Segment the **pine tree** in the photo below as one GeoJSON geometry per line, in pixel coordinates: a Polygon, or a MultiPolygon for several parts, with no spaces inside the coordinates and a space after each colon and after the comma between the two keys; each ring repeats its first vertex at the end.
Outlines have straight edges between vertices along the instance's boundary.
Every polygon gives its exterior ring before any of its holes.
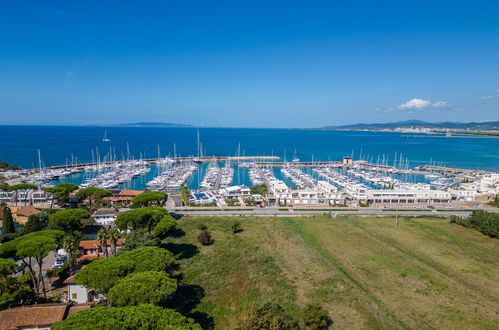
{"type": "Polygon", "coordinates": [[[3,235],[14,233],[15,233],[15,228],[14,221],[12,215],[11,210],[9,207],[5,207],[4,209],[2,222],[3,220],[3,235]]]}

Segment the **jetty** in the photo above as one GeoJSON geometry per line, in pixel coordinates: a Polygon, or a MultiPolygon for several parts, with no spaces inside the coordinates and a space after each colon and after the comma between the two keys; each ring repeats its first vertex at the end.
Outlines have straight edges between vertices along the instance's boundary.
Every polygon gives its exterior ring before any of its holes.
{"type": "MultiPolygon", "coordinates": [[[[188,157],[176,157],[171,159],[176,162],[226,162],[228,161],[233,162],[236,164],[243,161],[247,162],[250,161],[276,161],[281,159],[277,156],[202,156],[200,157],[190,156],[188,157]]],[[[41,170],[60,169],[77,169],[81,170],[87,167],[91,166],[95,166],[103,163],[107,164],[120,163],[125,163],[129,161],[125,160],[117,160],[115,161],[110,161],[98,163],[96,162],[83,163],[73,164],[59,165],[41,168],[41,170]]],[[[148,158],[143,160],[151,165],[165,158],[148,158]]],[[[40,168],[26,170],[35,172],[40,171],[40,168]]]]}

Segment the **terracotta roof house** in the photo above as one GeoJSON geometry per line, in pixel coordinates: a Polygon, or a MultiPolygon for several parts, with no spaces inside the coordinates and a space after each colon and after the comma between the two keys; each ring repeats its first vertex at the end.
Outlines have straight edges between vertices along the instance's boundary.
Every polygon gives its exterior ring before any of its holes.
{"type": "Polygon", "coordinates": [[[21,224],[25,224],[28,220],[29,216],[41,213],[43,211],[40,209],[36,208],[32,206],[28,206],[24,207],[21,207],[16,210],[13,214],[15,221],[21,224]]]}
{"type": "MultiPolygon", "coordinates": [[[[80,241],[78,254],[77,257],[77,261],[88,260],[93,260],[103,256],[103,251],[99,240],[84,240],[80,241]]],[[[117,244],[117,250],[126,242],[125,238],[119,238],[117,244]]],[[[111,249],[111,244],[109,240],[107,244],[108,255],[110,255],[111,249]]]]}
{"type": "Polygon", "coordinates": [[[129,190],[125,190],[113,189],[111,190],[112,196],[104,198],[104,200],[108,200],[109,201],[113,204],[118,204],[118,203],[127,205],[131,204],[131,200],[138,195],[144,192],[145,191],[129,190]]]}
{"type": "Polygon", "coordinates": [[[0,330],[33,329],[50,329],[51,325],[66,318],[73,313],[90,307],[90,305],[76,305],[66,304],[42,304],[13,308],[0,311],[0,330]]]}

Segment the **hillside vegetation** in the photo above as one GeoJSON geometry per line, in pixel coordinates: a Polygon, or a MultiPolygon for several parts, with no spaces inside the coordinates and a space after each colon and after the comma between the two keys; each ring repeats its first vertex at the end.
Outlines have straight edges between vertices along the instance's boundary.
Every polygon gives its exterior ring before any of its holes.
{"type": "Polygon", "coordinates": [[[324,217],[302,218],[266,218],[238,217],[243,231],[234,234],[230,225],[233,218],[184,217],[180,220],[175,237],[167,239],[167,247],[178,256],[178,269],[182,274],[176,296],[172,300],[172,307],[194,318],[206,328],[226,329],[238,326],[249,310],[268,301],[277,302],[290,314],[298,319],[305,304],[316,303],[322,306],[333,320],[335,328],[437,328],[488,329],[497,328],[499,320],[499,241],[471,229],[449,223],[449,219],[435,218],[401,219],[396,227],[394,218],[376,218],[344,217],[337,219],[324,217]],[[200,231],[200,224],[207,226],[214,240],[213,245],[203,246],[196,239],[200,231]]]}

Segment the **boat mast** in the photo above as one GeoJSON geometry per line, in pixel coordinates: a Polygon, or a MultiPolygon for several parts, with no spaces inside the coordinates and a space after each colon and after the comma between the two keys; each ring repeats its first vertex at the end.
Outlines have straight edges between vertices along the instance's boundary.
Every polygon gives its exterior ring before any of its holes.
{"type": "Polygon", "coordinates": [[[42,170],[42,166],[41,155],[40,149],[38,149],[39,166],[39,171],[41,174],[42,170]]]}
{"type": "Polygon", "coordinates": [[[201,152],[201,147],[200,138],[199,129],[197,129],[197,148],[198,158],[202,157],[201,156],[202,150],[201,152]]]}

